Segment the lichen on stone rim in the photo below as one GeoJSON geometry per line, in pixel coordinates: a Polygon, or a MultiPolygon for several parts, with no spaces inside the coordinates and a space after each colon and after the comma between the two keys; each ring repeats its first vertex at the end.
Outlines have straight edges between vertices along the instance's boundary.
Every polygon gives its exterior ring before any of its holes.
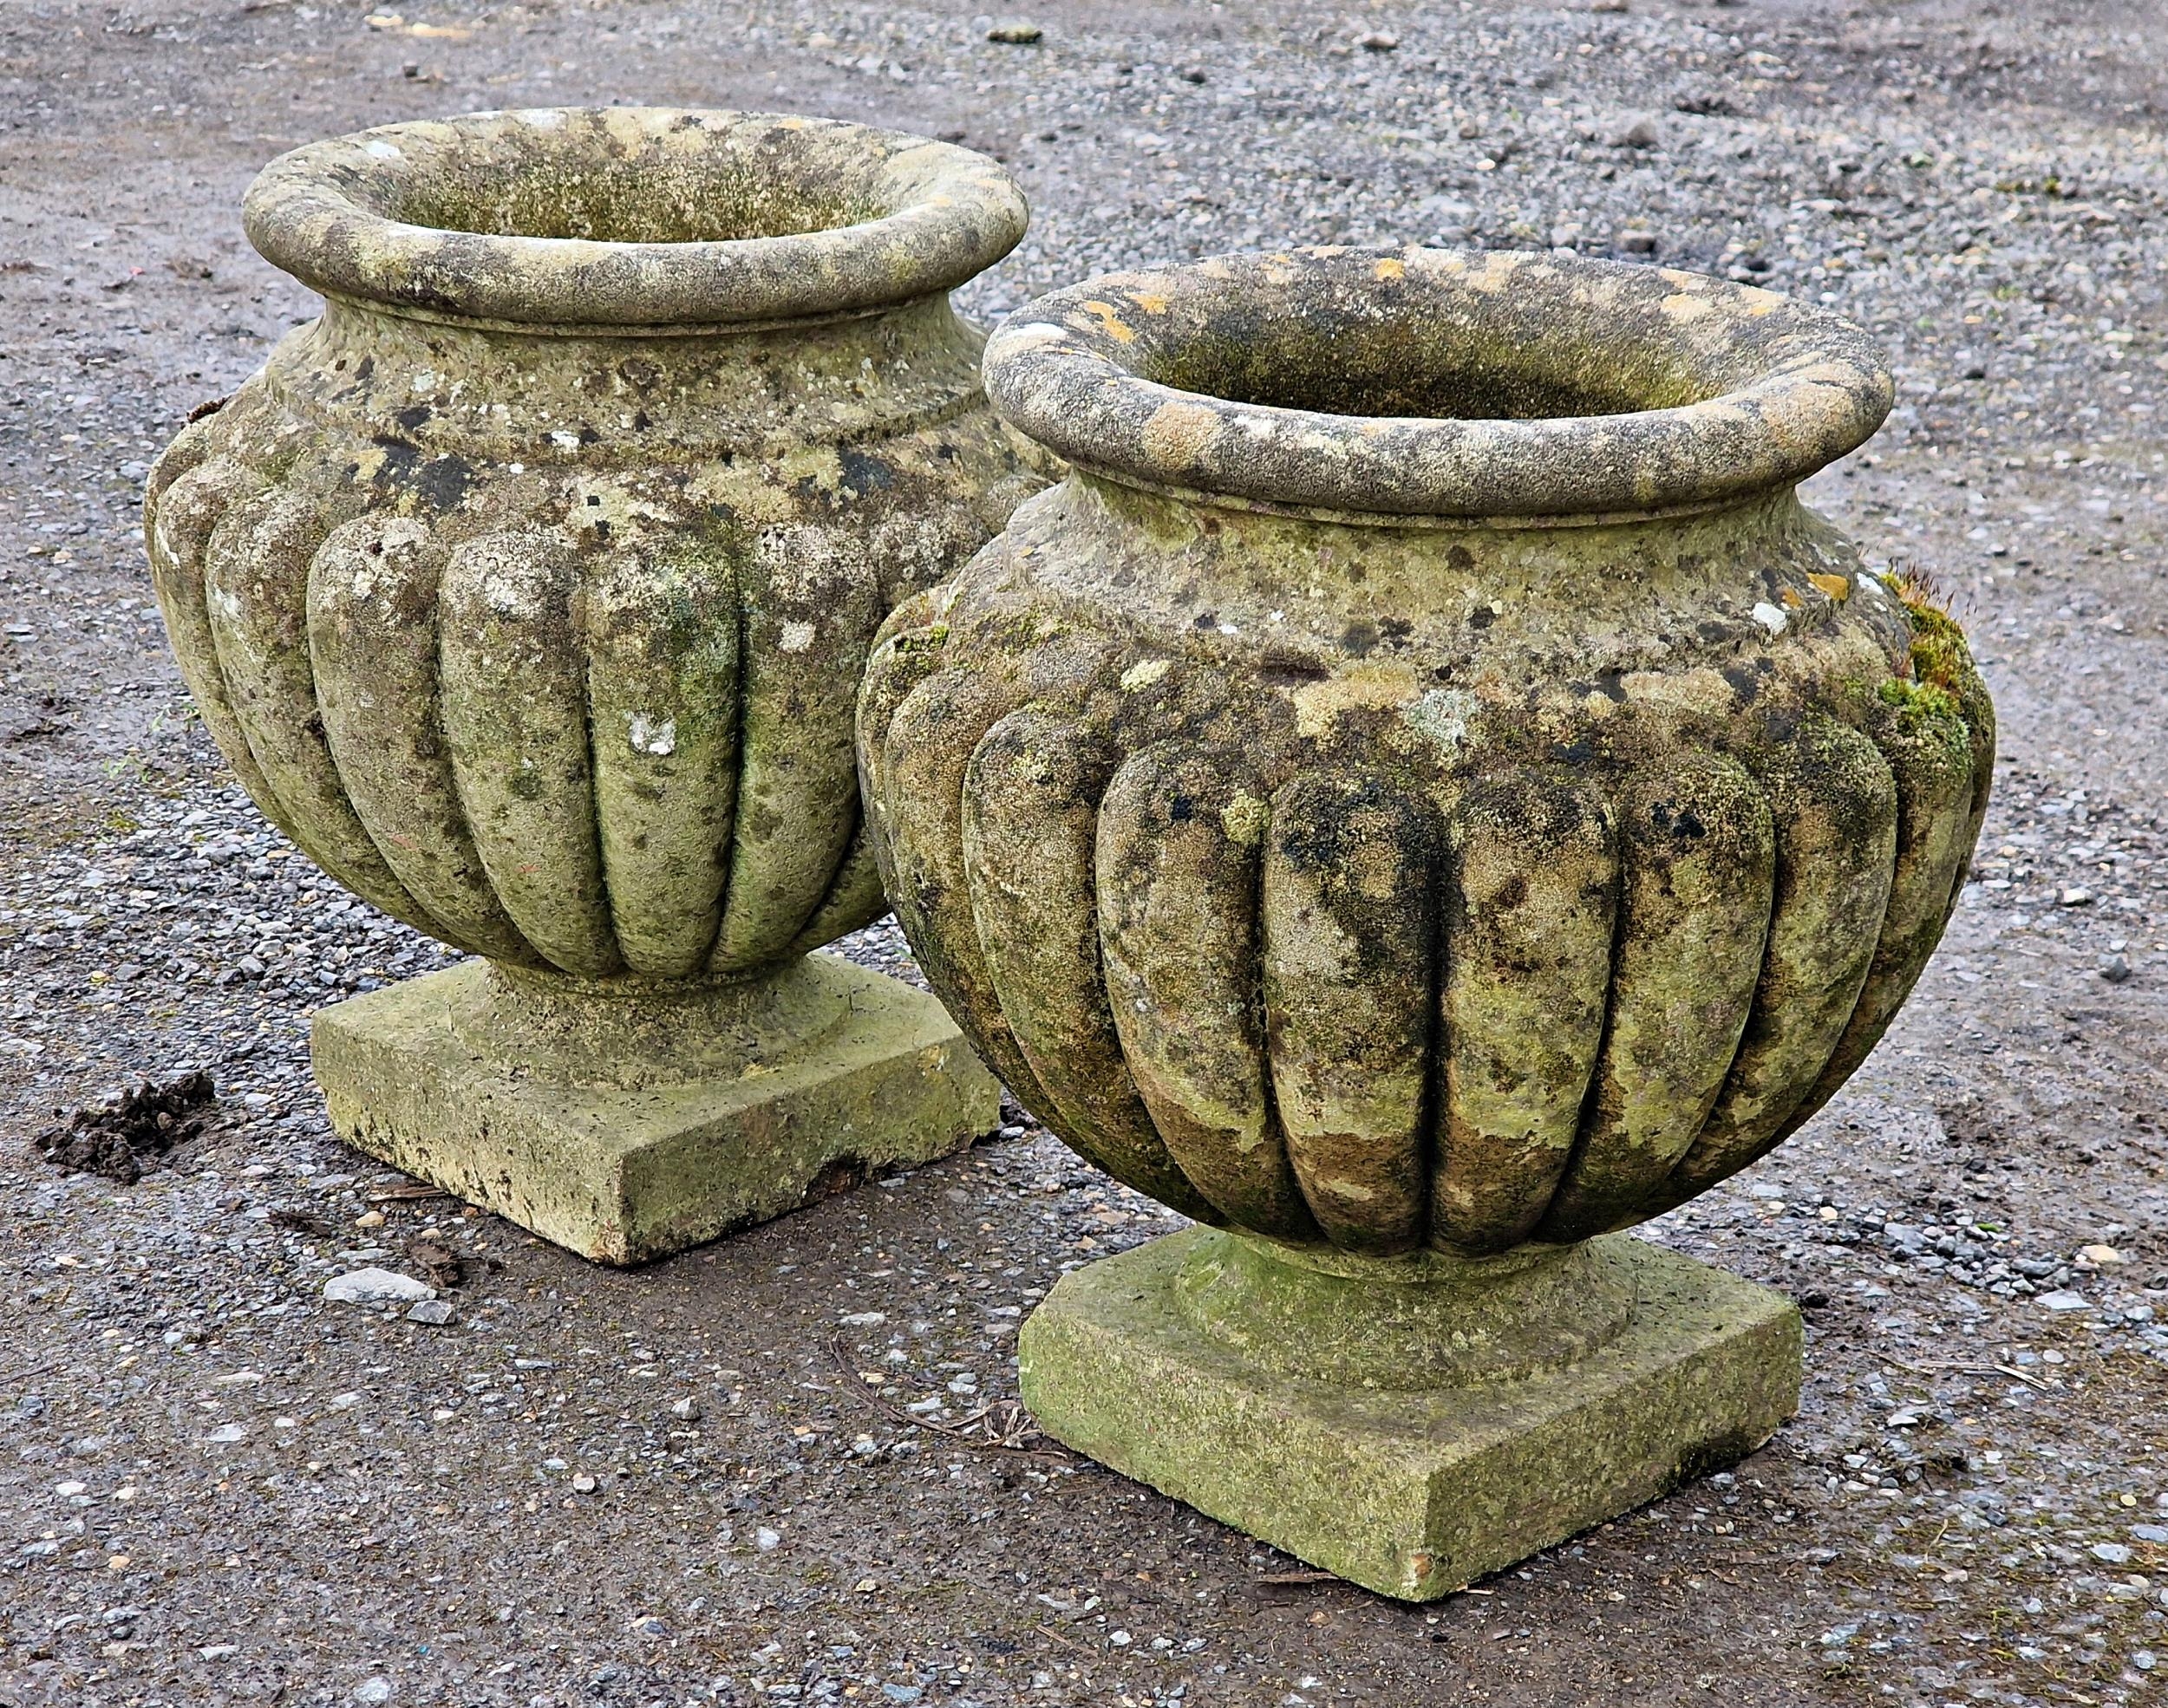
{"type": "Polygon", "coordinates": [[[988,345],[985,369],[989,397],[1012,427],[1091,473],[1146,488],[1271,507],[1389,518],[1616,516],[1701,507],[1793,485],[1865,441],[1892,404],[1892,380],[1869,335],[1845,320],[1758,290],[1665,269],[1570,258],[1431,249],[1330,247],[1221,257],[1159,270],[1106,276],[1039,299],[1006,321],[988,345]]]}
{"type": "Polygon", "coordinates": [[[404,313],[548,328],[725,326],[863,312],[959,286],[1005,256],[1024,233],[1028,211],[1014,180],[996,160],[962,147],[843,121],[716,110],[612,108],[527,109],[390,125],[306,146],[271,161],[249,188],[243,212],[249,238],[267,260],[328,296],[356,298],[404,313]]]}

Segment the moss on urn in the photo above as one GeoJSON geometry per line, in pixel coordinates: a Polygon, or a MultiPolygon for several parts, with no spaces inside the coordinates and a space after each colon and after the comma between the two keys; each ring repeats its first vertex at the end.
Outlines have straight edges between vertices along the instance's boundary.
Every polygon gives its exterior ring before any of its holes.
{"type": "Polygon", "coordinates": [[[389,127],[301,148],[264,168],[244,207],[251,240],[326,301],[221,407],[186,428],[153,470],[145,525],[159,596],[188,686],[222,749],[264,812],[330,874],[391,916],[504,967],[668,1001],[706,1000],[700,986],[771,975],[885,908],[857,805],[851,718],[865,649],[887,611],[967,558],[1039,481],[1019,461],[978,387],[979,335],[953,314],[946,293],[1004,255],[1025,229],[1022,199],[995,162],[957,147],[852,125],[777,115],[617,108],[532,110],[389,127]]]}
{"type": "MultiPolygon", "coordinates": [[[[1994,713],[1954,623],[1877,577],[1793,487],[1873,433],[1891,398],[1879,355],[1857,328],[1764,292],[1654,267],[1418,249],[1326,249],[1232,258],[1096,279],[1020,310],[989,344],[989,392],[1007,420],[1072,466],[947,584],[908,601],[890,620],[861,691],[859,759],[889,893],[929,977],[989,1061],[1065,1140],[1133,1187],[1292,1260],[1322,1254],[1402,1284],[1419,1254],[1446,1267],[1569,1247],[1659,1213],[1755,1160],[1819,1109],[1881,1037],[1940,935],[1979,828],[1992,771],[1994,713]]],[[[1061,1418],[1077,1394],[1042,1390],[1034,1401],[1061,1418]]]]}

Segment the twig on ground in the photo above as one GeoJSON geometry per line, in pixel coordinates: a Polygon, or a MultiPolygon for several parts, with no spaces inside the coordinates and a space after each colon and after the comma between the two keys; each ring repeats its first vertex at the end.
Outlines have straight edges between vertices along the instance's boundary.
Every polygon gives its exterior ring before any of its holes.
{"type": "Polygon", "coordinates": [[[1941,1361],[1927,1364],[1913,1363],[1887,1353],[1877,1353],[1882,1362],[1912,1373],[1925,1376],[1939,1374],[1967,1374],[1982,1378],[1997,1375],[2015,1379],[2041,1392],[2052,1391],[2052,1384],[2017,1368],[1999,1364],[1987,1365],[1953,1361],[1941,1361]]]}
{"type": "Polygon", "coordinates": [[[379,1190],[367,1195],[367,1202],[375,1204],[381,1203],[416,1202],[455,1196],[445,1189],[421,1183],[411,1183],[379,1190]]]}
{"type": "Polygon", "coordinates": [[[839,1337],[828,1341],[829,1353],[847,1379],[845,1385],[866,1405],[896,1424],[923,1430],[976,1450],[1017,1452],[1064,1464],[1074,1462],[1067,1451],[1049,1444],[1017,1400],[997,1399],[954,1423],[939,1423],[917,1415],[866,1390],[855,1380],[854,1366],[839,1337]],[[972,1425],[985,1424],[988,1432],[984,1437],[969,1434],[972,1425]],[[997,1416],[1005,1419],[1005,1428],[993,1422],[997,1416]]]}

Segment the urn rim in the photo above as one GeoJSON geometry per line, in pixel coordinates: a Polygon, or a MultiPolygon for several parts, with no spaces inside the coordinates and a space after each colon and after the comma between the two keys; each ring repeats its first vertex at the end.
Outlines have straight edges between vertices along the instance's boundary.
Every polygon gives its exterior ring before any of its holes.
{"type": "Polygon", "coordinates": [[[1012,176],[988,155],[905,133],[811,116],[701,108],[565,107],[498,111],[387,125],[306,145],[270,161],[252,182],[243,202],[245,232],[264,258],[326,296],[424,318],[484,322],[539,329],[727,328],[872,312],[953,289],[1002,259],[1024,234],[1028,210],[1012,176]]]}
{"type": "Polygon", "coordinates": [[[1879,345],[1851,322],[1761,290],[1669,269],[1576,257],[1400,246],[1333,246],[1232,255],[1100,277],[1036,299],[1007,317],[989,342],[983,368],[990,401],[1011,426],[1087,473],[1190,499],[1354,519],[1598,518],[1668,513],[1733,502],[1793,486],[1871,438],[1893,404],[1893,383],[1879,345]]]}

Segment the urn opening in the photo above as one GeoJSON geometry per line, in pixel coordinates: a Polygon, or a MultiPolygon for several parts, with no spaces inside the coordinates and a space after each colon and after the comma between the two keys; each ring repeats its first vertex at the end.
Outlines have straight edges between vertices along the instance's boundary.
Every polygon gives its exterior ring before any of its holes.
{"type": "Polygon", "coordinates": [[[567,108],[499,113],[390,126],[308,146],[271,161],[250,187],[244,211],[250,239],[268,260],[324,293],[409,314],[546,327],[731,326],[868,311],[950,290],[999,260],[1022,235],[1027,211],[1014,182],[996,162],[966,149],[870,127],[790,116],[663,108],[567,108]]]}
{"type": "Polygon", "coordinates": [[[1009,423],[1091,474],[1191,496],[1375,518],[1621,516],[1702,507],[1791,486],[1864,441],[1888,413],[1892,387],[1877,347],[1857,326],[1757,289],[1648,266],[1544,256],[1414,249],[1325,249],[1231,257],[1094,280],[1034,302],[1005,322],[986,352],[989,394],[1009,423]]]}

